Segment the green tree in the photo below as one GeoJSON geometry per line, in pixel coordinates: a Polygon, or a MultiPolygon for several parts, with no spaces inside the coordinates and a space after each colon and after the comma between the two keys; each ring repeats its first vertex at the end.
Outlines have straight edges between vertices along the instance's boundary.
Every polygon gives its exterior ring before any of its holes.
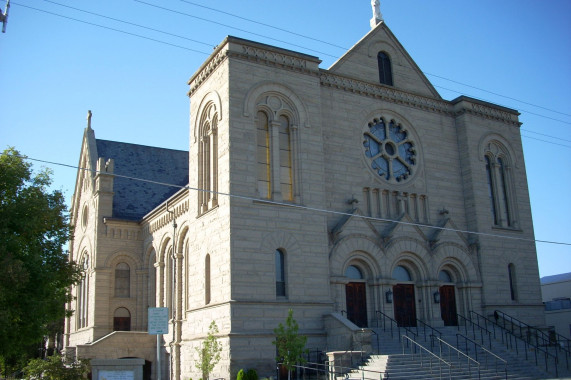
{"type": "Polygon", "coordinates": [[[45,360],[41,359],[32,359],[24,369],[24,373],[27,379],[65,380],[77,380],[86,378],[90,369],[89,360],[79,360],[75,362],[66,364],[63,357],[60,354],[51,356],[45,360]]]}
{"type": "Polygon", "coordinates": [[[207,337],[203,342],[201,347],[196,349],[199,355],[199,359],[196,364],[196,366],[202,373],[202,380],[208,380],[210,374],[221,357],[220,353],[222,349],[221,343],[217,339],[216,335],[219,331],[215,321],[212,321],[209,327],[207,337]]]}
{"type": "Polygon", "coordinates": [[[288,379],[291,375],[291,371],[297,363],[305,363],[305,359],[303,358],[303,354],[306,353],[305,347],[308,337],[298,334],[299,327],[297,322],[293,317],[293,310],[290,308],[286,322],[286,327],[281,322],[275,330],[276,338],[272,343],[276,346],[278,353],[276,360],[284,366],[288,371],[288,379]]]}
{"type": "Polygon", "coordinates": [[[0,155],[0,363],[4,372],[14,370],[27,362],[30,357],[37,356],[39,344],[43,341],[43,337],[49,334],[51,325],[65,316],[65,303],[71,299],[70,286],[78,281],[81,275],[80,268],[68,260],[68,255],[64,252],[63,247],[70,237],[70,229],[65,202],[61,191],[49,191],[51,171],[45,169],[36,174],[32,173],[31,164],[25,161],[15,149],[9,148],[0,155]]]}

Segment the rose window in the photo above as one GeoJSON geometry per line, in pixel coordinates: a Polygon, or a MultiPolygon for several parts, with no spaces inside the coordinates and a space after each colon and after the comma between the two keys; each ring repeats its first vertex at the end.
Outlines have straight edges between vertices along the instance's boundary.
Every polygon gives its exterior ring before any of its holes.
{"type": "Polygon", "coordinates": [[[368,125],[368,129],[365,131],[363,144],[366,156],[372,169],[381,177],[387,181],[394,183],[401,183],[407,180],[413,173],[416,163],[416,153],[413,141],[409,138],[409,134],[403,129],[401,125],[392,121],[388,124],[382,119],[375,119],[368,125]]]}

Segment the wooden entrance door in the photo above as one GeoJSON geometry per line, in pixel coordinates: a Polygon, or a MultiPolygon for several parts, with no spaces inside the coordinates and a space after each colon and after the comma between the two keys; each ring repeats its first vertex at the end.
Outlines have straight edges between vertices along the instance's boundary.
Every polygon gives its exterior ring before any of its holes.
{"type": "Polygon", "coordinates": [[[414,285],[410,284],[398,284],[393,287],[394,313],[395,319],[399,327],[403,327],[416,326],[416,311],[415,306],[414,285]]]}
{"type": "Polygon", "coordinates": [[[444,322],[444,326],[458,326],[457,317],[457,312],[455,298],[455,293],[454,286],[450,285],[444,285],[439,288],[440,296],[440,300],[441,316],[444,322]]]}
{"type": "Polygon", "coordinates": [[[367,317],[366,294],[366,284],[362,282],[351,282],[346,285],[346,296],[347,314],[347,318],[359,327],[367,327],[367,317]]]}

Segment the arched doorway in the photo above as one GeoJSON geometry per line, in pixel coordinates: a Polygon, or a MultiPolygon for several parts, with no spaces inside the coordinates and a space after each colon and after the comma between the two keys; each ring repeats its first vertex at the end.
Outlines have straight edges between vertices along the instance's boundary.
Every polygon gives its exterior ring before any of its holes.
{"type": "Polygon", "coordinates": [[[392,278],[400,282],[393,286],[394,312],[394,317],[399,327],[403,327],[416,326],[416,316],[415,295],[414,284],[405,282],[411,282],[412,278],[407,268],[403,266],[398,266],[393,269],[392,278]]]}
{"type": "Polygon", "coordinates": [[[439,272],[439,281],[440,281],[446,284],[440,286],[439,290],[440,296],[440,304],[441,316],[445,326],[458,326],[455,292],[455,288],[452,283],[453,281],[450,273],[444,269],[439,272]]]}
{"type": "Polygon", "coordinates": [[[125,308],[121,307],[116,309],[114,313],[113,324],[113,331],[131,331],[131,318],[129,310],[125,308]]]}
{"type": "Polygon", "coordinates": [[[352,322],[359,327],[367,327],[368,323],[367,318],[366,289],[366,283],[362,271],[357,266],[351,265],[346,268],[345,275],[351,280],[345,285],[346,293],[346,298],[347,318],[352,322]]]}

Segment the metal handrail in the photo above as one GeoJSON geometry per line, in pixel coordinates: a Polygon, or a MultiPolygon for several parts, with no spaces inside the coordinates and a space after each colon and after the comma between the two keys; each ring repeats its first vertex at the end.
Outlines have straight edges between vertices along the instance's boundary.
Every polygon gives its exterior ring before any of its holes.
{"type": "MultiPolygon", "coordinates": [[[[366,379],[375,380],[382,380],[388,378],[383,376],[387,373],[386,372],[371,370],[366,370],[362,368],[356,367],[347,367],[335,365],[334,362],[327,361],[323,364],[319,363],[306,363],[303,365],[298,364],[294,365],[295,368],[326,372],[330,375],[344,375],[352,371],[362,371],[362,376],[360,377],[364,380],[366,379]],[[365,377],[363,373],[368,372],[378,374],[378,377],[370,378],[365,377]],[[342,371],[331,371],[330,368],[334,367],[342,371]],[[318,367],[319,368],[315,368],[311,367],[312,366],[318,367]],[[319,367],[323,368],[320,371],[319,367]]],[[[333,379],[334,377],[329,376],[333,379]]]]}
{"type": "MultiPolygon", "coordinates": [[[[377,314],[383,317],[382,321],[383,323],[383,331],[386,331],[386,327],[385,320],[389,319],[390,325],[391,338],[393,338],[393,324],[397,327],[398,331],[398,336],[400,337],[401,335],[400,330],[401,328],[412,335],[416,341],[416,339],[418,334],[413,331],[407,327],[403,326],[399,326],[398,322],[389,316],[384,313],[380,311],[376,311],[376,315],[377,314]]],[[[378,317],[377,320],[377,328],[378,326],[378,319],[382,319],[378,317]]]]}
{"type": "MultiPolygon", "coordinates": [[[[483,345],[484,341],[485,343],[484,336],[484,332],[486,332],[488,336],[489,348],[492,349],[492,332],[485,326],[480,326],[479,321],[475,322],[468,318],[467,318],[460,314],[456,314],[460,321],[462,318],[464,321],[464,328],[465,334],[468,334],[468,323],[471,324],[472,330],[472,335],[476,338],[476,326],[480,333],[480,339],[483,345]]],[[[459,323],[456,330],[460,331],[460,325],[459,323]]],[[[495,337],[495,331],[494,333],[494,339],[495,337]]]]}
{"type": "MultiPolygon", "coordinates": [[[[439,356],[435,354],[411,338],[406,335],[402,335],[403,343],[402,341],[403,356],[405,353],[404,340],[407,340],[407,348],[408,346],[408,342],[412,343],[411,344],[411,355],[415,355],[412,351],[414,345],[416,353],[416,347],[420,348],[419,349],[421,360],[421,366],[423,366],[422,357],[422,351],[424,351],[439,361],[439,374],[440,380],[442,377],[442,363],[448,366],[449,379],[451,379],[451,371],[452,363],[443,359],[441,355],[439,356]]],[[[432,358],[430,361],[430,368],[432,373],[432,358]]]]}
{"type": "MultiPolygon", "coordinates": [[[[474,351],[476,355],[476,361],[478,361],[478,348],[479,348],[486,353],[491,356],[495,357],[496,369],[496,374],[498,373],[497,362],[500,361],[504,363],[504,370],[506,380],[507,378],[507,361],[502,358],[501,357],[485,348],[484,346],[473,340],[460,333],[456,333],[456,345],[458,349],[460,347],[458,339],[460,337],[465,339],[466,343],[466,352],[468,352],[467,343],[468,341],[474,344],[474,351]]],[[[488,368],[487,363],[487,357],[486,360],[486,368],[488,368]]]]}
{"type": "MultiPolygon", "coordinates": [[[[556,376],[558,376],[558,362],[557,349],[555,355],[552,354],[538,345],[531,344],[531,341],[523,339],[510,331],[511,330],[506,329],[499,324],[476,312],[472,311],[470,313],[475,315],[484,320],[492,326],[494,330],[494,336],[496,336],[495,331],[496,326],[502,332],[501,337],[501,341],[508,349],[514,349],[511,337],[515,343],[515,350],[517,355],[519,356],[519,348],[517,342],[519,340],[524,343],[524,347],[525,359],[528,360],[528,348],[532,346],[535,359],[535,365],[539,365],[537,356],[539,352],[543,353],[545,366],[545,370],[549,373],[548,359],[549,357],[553,358],[556,376]]],[[[569,363],[567,362],[567,368],[569,363]]]]}
{"type": "Polygon", "coordinates": [[[450,353],[451,351],[455,351],[457,355],[457,357],[464,356],[467,360],[468,365],[468,369],[471,376],[471,362],[475,363],[478,369],[478,379],[480,379],[480,373],[481,375],[480,367],[480,363],[476,360],[458,349],[448,343],[440,338],[435,336],[431,336],[432,339],[436,339],[439,343],[439,349],[440,347],[439,356],[442,357],[442,344],[443,344],[448,347],[449,358],[450,364],[451,362],[450,357],[450,353]]]}
{"type": "MultiPolygon", "coordinates": [[[[417,319],[416,318],[417,324],[419,323],[421,324],[423,329],[424,340],[426,343],[427,339],[426,328],[428,328],[432,333],[427,336],[429,337],[435,333],[437,333],[439,337],[442,337],[442,332],[433,327],[421,320],[417,319]]],[[[416,329],[418,334],[418,326],[416,329]]],[[[432,344],[432,339],[431,342],[432,344]]]]}

